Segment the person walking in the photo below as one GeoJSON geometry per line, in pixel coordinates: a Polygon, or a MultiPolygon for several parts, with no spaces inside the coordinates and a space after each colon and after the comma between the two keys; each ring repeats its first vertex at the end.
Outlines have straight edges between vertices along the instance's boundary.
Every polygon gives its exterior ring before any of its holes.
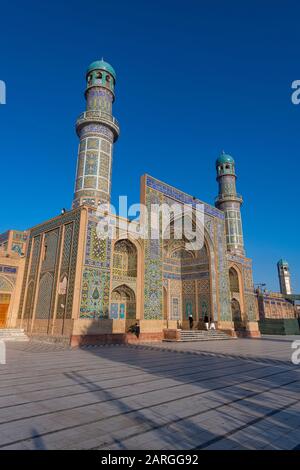
{"type": "Polygon", "coordinates": [[[190,314],[188,320],[189,318],[189,326],[191,330],[193,327],[193,318],[192,314],[190,314]]]}
{"type": "Polygon", "coordinates": [[[207,313],[204,317],[205,329],[208,330],[209,326],[209,321],[207,313]]]}
{"type": "Polygon", "coordinates": [[[140,327],[138,323],[136,321],[135,328],[135,333],[137,338],[139,338],[140,334],[140,327]]]}

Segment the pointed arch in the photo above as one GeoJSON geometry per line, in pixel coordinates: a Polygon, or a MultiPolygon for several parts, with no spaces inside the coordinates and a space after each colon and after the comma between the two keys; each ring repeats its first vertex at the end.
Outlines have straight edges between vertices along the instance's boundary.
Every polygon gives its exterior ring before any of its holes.
{"type": "Polygon", "coordinates": [[[13,282],[6,277],[2,275],[0,275],[0,290],[1,292],[5,292],[12,293],[14,289],[14,285],[13,282]]]}
{"type": "Polygon", "coordinates": [[[113,250],[113,277],[120,279],[129,277],[130,278],[137,278],[137,257],[138,255],[136,247],[131,240],[127,239],[120,239],[115,242],[113,250]]]}
{"type": "MultiPolygon", "coordinates": [[[[189,215],[185,216],[191,220],[186,224],[186,219],[176,225],[176,221],[183,218],[182,214],[172,218],[169,225],[165,230],[163,236],[163,255],[164,261],[163,272],[163,276],[169,280],[170,298],[170,319],[179,319],[187,322],[189,314],[192,314],[195,320],[201,321],[207,313],[210,319],[217,319],[217,306],[216,295],[212,295],[216,290],[216,279],[214,253],[214,247],[208,231],[204,225],[196,226],[196,224],[189,215]],[[190,229],[190,233],[179,233],[180,223],[188,225],[190,229]],[[190,241],[195,234],[198,234],[194,243],[190,241]]],[[[163,290],[163,300],[165,295],[163,290]]]]}
{"type": "MultiPolygon", "coordinates": [[[[143,299],[144,283],[143,271],[144,265],[144,258],[143,247],[141,241],[136,239],[126,232],[119,235],[112,243],[112,257],[113,261],[111,264],[111,280],[110,293],[119,285],[123,283],[129,286],[134,291],[136,299],[135,304],[135,318],[141,319],[143,314],[144,297],[143,299]],[[120,257],[119,248],[123,247],[123,253],[125,249],[122,260],[122,255],[120,257]],[[126,268],[126,257],[130,258],[129,263],[126,268]],[[116,252],[117,256],[113,259],[116,252]],[[123,269],[122,271],[122,262],[123,260],[123,269]]],[[[110,312],[114,316],[110,318],[116,318],[116,312],[110,312]]]]}
{"type": "Polygon", "coordinates": [[[53,284],[54,279],[52,273],[46,272],[40,280],[39,286],[39,290],[36,309],[36,319],[49,319],[50,315],[51,304],[53,284]]]}
{"type": "Polygon", "coordinates": [[[229,263],[229,280],[231,303],[232,319],[235,325],[235,329],[239,329],[243,327],[243,321],[246,320],[245,315],[244,288],[243,279],[243,275],[240,266],[235,263],[229,263]]]}
{"type": "Polygon", "coordinates": [[[235,267],[230,267],[229,269],[229,273],[230,291],[232,292],[239,293],[241,289],[240,288],[240,282],[238,272],[235,267]]]}
{"type": "Polygon", "coordinates": [[[111,293],[110,318],[115,319],[136,319],[136,297],[134,291],[129,286],[125,284],[121,284],[113,289],[111,293]]]}

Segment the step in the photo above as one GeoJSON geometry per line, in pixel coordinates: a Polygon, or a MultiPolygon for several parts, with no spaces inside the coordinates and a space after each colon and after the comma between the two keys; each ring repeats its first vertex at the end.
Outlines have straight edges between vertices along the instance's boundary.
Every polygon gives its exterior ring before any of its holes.
{"type": "Polygon", "coordinates": [[[200,334],[227,334],[223,332],[225,331],[219,330],[181,330],[180,329],[181,333],[187,334],[189,333],[200,334]]]}
{"type": "Polygon", "coordinates": [[[23,333],[13,333],[15,334],[9,333],[4,334],[6,333],[2,334],[0,334],[0,338],[5,337],[20,337],[27,336],[23,333]]]}
{"type": "MultiPolygon", "coordinates": [[[[225,335],[181,335],[182,338],[203,338],[210,337],[208,338],[217,337],[225,337],[225,335]]],[[[227,334],[226,337],[228,337],[227,334]]]]}
{"type": "Polygon", "coordinates": [[[24,334],[24,329],[18,328],[0,328],[0,333],[5,332],[23,332],[24,334]]]}
{"type": "Polygon", "coordinates": [[[192,332],[186,331],[188,332],[182,331],[181,334],[188,335],[208,335],[213,336],[218,335],[222,335],[227,334],[223,332],[219,332],[201,331],[194,331],[196,332],[190,331],[192,332]]]}
{"type": "Polygon", "coordinates": [[[10,328],[3,328],[5,329],[0,329],[0,340],[5,341],[29,341],[29,337],[25,334],[24,329],[10,328]]]}
{"type": "Polygon", "coordinates": [[[29,341],[29,338],[25,336],[26,337],[2,337],[1,336],[0,341],[9,342],[7,341],[21,342],[25,342],[29,341]]]}
{"type": "Polygon", "coordinates": [[[182,342],[201,341],[222,340],[229,340],[234,338],[230,336],[229,335],[222,331],[214,330],[182,330],[180,335],[181,337],[180,341],[182,342]]]}
{"type": "Polygon", "coordinates": [[[185,342],[191,342],[208,341],[218,341],[218,340],[222,341],[226,341],[231,339],[233,338],[227,337],[229,338],[221,337],[201,337],[197,338],[183,338],[180,340],[178,341],[185,342]]]}

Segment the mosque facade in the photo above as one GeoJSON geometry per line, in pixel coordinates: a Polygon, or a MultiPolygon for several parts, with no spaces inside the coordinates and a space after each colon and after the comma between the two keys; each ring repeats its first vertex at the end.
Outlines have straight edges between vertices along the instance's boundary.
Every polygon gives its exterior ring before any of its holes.
{"type": "Polygon", "coordinates": [[[140,327],[140,340],[158,341],[168,337],[169,332],[189,328],[189,317],[193,317],[195,329],[203,329],[205,317],[219,329],[233,336],[259,336],[257,300],[253,284],[252,263],[245,253],[241,214],[242,196],[237,193],[235,160],[223,151],[216,162],[216,175],[219,191],[213,206],[147,174],[141,177],[141,204],[145,211],[138,220],[126,220],[110,211],[113,149],[120,133],[119,124],[113,114],[115,95],[116,73],[110,64],[101,60],[92,63],[87,69],[85,94],[86,110],[77,118],[76,129],[79,141],[73,208],[24,232],[8,231],[0,237],[0,327],[23,328],[29,336],[62,339],[74,345],[85,343],[110,342],[126,342],[134,339],[128,330],[136,322],[140,327]],[[188,245],[187,235],[178,236],[176,222],[183,217],[173,213],[174,204],[177,209],[189,207],[191,227],[195,227],[195,221],[201,212],[203,243],[197,247],[188,245]],[[172,215],[166,228],[159,217],[154,232],[148,217],[154,206],[169,208],[172,215]],[[99,222],[105,221],[106,233],[99,232],[99,222]]]}

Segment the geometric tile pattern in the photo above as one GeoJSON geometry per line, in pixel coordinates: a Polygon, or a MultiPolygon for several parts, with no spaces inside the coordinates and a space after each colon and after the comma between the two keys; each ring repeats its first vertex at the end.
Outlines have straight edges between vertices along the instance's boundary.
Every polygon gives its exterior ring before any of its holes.
{"type": "Polygon", "coordinates": [[[61,264],[59,276],[59,280],[60,286],[65,286],[58,289],[58,298],[57,305],[56,318],[64,318],[66,311],[66,302],[68,290],[68,285],[70,266],[70,261],[72,246],[72,242],[74,226],[73,222],[64,225],[64,238],[61,264]]]}
{"type": "MultiPolygon", "coordinates": [[[[217,298],[219,297],[221,309],[220,314],[220,320],[231,320],[231,311],[228,274],[226,255],[226,245],[224,225],[224,213],[204,203],[205,238],[209,246],[209,262],[204,269],[197,266],[197,262],[189,261],[183,272],[176,264],[176,259],[167,259],[163,257],[161,234],[158,240],[145,239],[144,308],[144,319],[162,319],[162,279],[177,280],[181,279],[186,281],[198,279],[203,281],[211,279],[212,292],[204,295],[202,303],[198,300],[198,306],[199,314],[204,311],[208,313],[212,312],[214,319],[218,319],[218,309],[217,298]],[[216,260],[218,273],[216,269],[215,260],[216,260]],[[219,288],[217,293],[217,284],[219,288]]],[[[146,197],[146,205],[149,209],[151,204],[158,204],[162,203],[170,205],[175,201],[182,203],[195,205],[202,202],[178,190],[147,175],[145,191],[146,197]]],[[[195,311],[195,296],[184,299],[187,309],[195,311]]]]}
{"type": "Polygon", "coordinates": [[[109,312],[110,284],[110,268],[112,260],[111,249],[111,238],[103,239],[99,238],[96,231],[98,220],[95,216],[95,211],[91,208],[89,212],[89,217],[87,225],[84,270],[82,278],[81,290],[80,313],[80,318],[108,318],[109,312]]]}
{"type": "Polygon", "coordinates": [[[229,275],[227,262],[226,255],[226,250],[227,250],[225,238],[224,224],[218,222],[217,233],[218,259],[218,276],[219,292],[220,314],[220,321],[232,321],[232,316],[230,298],[229,275]]]}
{"type": "Polygon", "coordinates": [[[73,299],[78,247],[78,242],[81,211],[79,209],[68,212],[63,215],[31,229],[25,268],[24,279],[21,293],[21,297],[19,313],[19,318],[22,318],[23,307],[25,302],[24,313],[24,318],[31,318],[33,314],[33,310],[34,300],[37,294],[36,289],[37,278],[39,262],[41,251],[41,242],[43,234],[45,234],[45,241],[43,251],[45,257],[42,263],[40,275],[40,282],[42,282],[42,286],[40,286],[38,303],[40,316],[48,315],[52,316],[54,313],[54,302],[59,280],[59,263],[58,263],[63,225],[73,224],[73,234],[71,240],[69,234],[70,229],[66,228],[66,234],[63,258],[63,269],[69,273],[67,295],[65,302],[65,318],[71,318],[73,309],[73,299]],[[45,273],[51,274],[44,279],[45,273]],[[46,289],[48,289],[48,295],[44,294],[46,289]],[[67,259],[69,259],[69,265],[67,269],[67,259]],[[66,252],[66,244],[69,245],[66,252]],[[51,276],[53,279],[51,284],[50,280],[51,276]],[[42,306],[44,306],[44,314],[42,306]]]}
{"type": "Polygon", "coordinates": [[[148,175],[146,177],[146,186],[162,193],[166,196],[171,198],[181,203],[185,204],[189,204],[193,206],[193,207],[197,204],[204,204],[204,210],[205,214],[209,214],[222,220],[224,219],[224,213],[210,205],[204,203],[198,199],[194,198],[191,196],[179,190],[148,175]]]}
{"type": "Polygon", "coordinates": [[[53,277],[53,273],[47,272],[41,276],[39,287],[39,291],[37,304],[36,309],[36,319],[48,319],[50,316],[50,311],[52,295],[53,283],[54,278],[53,277]]]}
{"type": "MultiPolygon", "coordinates": [[[[163,263],[162,256],[162,246],[161,233],[159,233],[158,239],[150,238],[150,232],[151,228],[149,223],[148,225],[149,235],[145,242],[145,250],[144,257],[145,261],[144,282],[144,317],[146,320],[153,319],[163,319],[163,306],[162,283],[162,267],[163,263]]],[[[161,200],[160,193],[146,186],[146,206],[150,215],[150,208],[151,204],[160,204],[161,200]]],[[[161,228],[160,226],[159,232],[161,232],[161,228]]]]}
{"type": "Polygon", "coordinates": [[[108,318],[109,302],[109,285],[110,278],[109,273],[102,272],[98,269],[90,268],[86,267],[83,272],[81,296],[80,317],[83,318],[108,318]]]}

